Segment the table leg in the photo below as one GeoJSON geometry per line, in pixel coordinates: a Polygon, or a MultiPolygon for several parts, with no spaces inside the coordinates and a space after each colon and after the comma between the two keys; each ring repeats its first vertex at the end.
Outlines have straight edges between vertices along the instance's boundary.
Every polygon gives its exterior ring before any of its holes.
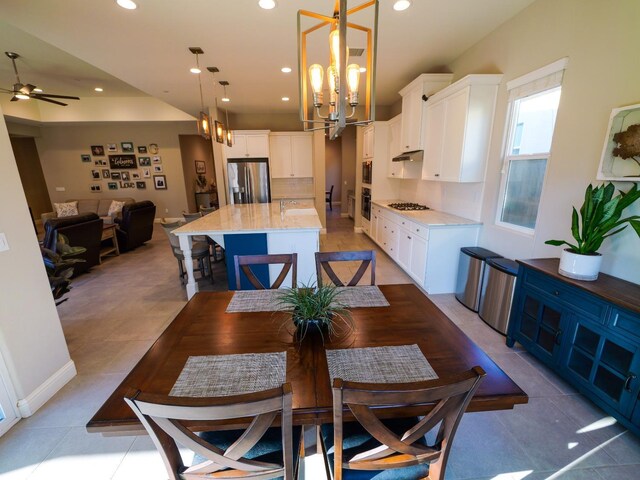
{"type": "Polygon", "coordinates": [[[191,248],[192,246],[192,237],[187,235],[180,235],[179,238],[181,248],[183,252],[185,265],[187,273],[187,279],[186,290],[188,299],[191,299],[198,291],[198,286],[195,280],[193,269],[193,264],[191,248]]]}

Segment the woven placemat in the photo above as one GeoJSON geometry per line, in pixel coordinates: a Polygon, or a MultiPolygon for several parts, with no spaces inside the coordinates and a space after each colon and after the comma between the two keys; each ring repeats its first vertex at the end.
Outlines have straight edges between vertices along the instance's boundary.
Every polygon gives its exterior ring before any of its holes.
{"type": "Polygon", "coordinates": [[[348,308],[365,307],[384,307],[389,306],[389,303],[378,287],[374,285],[375,286],[336,287],[340,292],[335,299],[341,304],[348,308]]]}
{"type": "Polygon", "coordinates": [[[331,350],[326,350],[326,354],[331,384],[335,378],[341,378],[346,381],[370,383],[402,383],[438,379],[437,375],[417,345],[390,346],[331,350]]]}
{"type": "Polygon", "coordinates": [[[285,382],[286,374],[286,352],[261,353],[203,356],[190,356],[171,391],[170,396],[202,397],[217,396],[228,396],[254,392],[279,387],[285,382]]]}
{"type": "Polygon", "coordinates": [[[250,312],[261,312],[276,311],[281,309],[280,301],[283,291],[275,289],[265,289],[261,290],[244,290],[235,292],[226,310],[227,313],[250,312]]]}

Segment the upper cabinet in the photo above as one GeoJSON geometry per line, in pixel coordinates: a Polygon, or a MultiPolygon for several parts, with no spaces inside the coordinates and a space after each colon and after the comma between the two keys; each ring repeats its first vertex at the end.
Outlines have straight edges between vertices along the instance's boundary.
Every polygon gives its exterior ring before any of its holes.
{"type": "Polygon", "coordinates": [[[230,147],[225,144],[224,146],[225,158],[269,158],[269,131],[258,131],[238,130],[233,132],[233,145],[230,147]]]}
{"type": "Polygon", "coordinates": [[[452,182],[483,182],[491,134],[498,86],[502,78],[501,74],[492,75],[478,74],[467,76],[432,96],[424,106],[424,157],[422,171],[422,179],[452,182]]]}
{"type": "Polygon", "coordinates": [[[400,141],[400,153],[417,150],[421,150],[424,148],[423,139],[423,128],[424,112],[423,105],[425,101],[423,97],[427,98],[449,85],[453,76],[452,74],[422,74],[399,92],[402,97],[402,113],[400,141]]]}
{"type": "Polygon", "coordinates": [[[388,177],[392,178],[407,179],[411,178],[416,179],[421,177],[422,162],[404,161],[395,161],[391,160],[398,155],[402,154],[404,150],[401,147],[401,137],[402,115],[398,115],[387,122],[389,127],[389,145],[388,168],[388,177]]]}
{"type": "Polygon", "coordinates": [[[272,133],[269,137],[271,172],[271,178],[292,178],[313,177],[313,158],[312,133],[292,132],[279,132],[277,133],[272,133]]]}
{"type": "Polygon", "coordinates": [[[374,154],[374,127],[372,123],[364,128],[363,135],[363,159],[369,159],[373,158],[374,154]]]}

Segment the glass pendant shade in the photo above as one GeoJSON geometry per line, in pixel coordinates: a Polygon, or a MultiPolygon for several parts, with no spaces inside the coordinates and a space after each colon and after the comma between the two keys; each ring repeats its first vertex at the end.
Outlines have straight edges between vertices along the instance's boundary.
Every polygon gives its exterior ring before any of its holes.
{"type": "Polygon", "coordinates": [[[205,138],[209,139],[211,136],[210,121],[208,115],[204,112],[201,111],[199,114],[198,128],[199,134],[205,138]]]}

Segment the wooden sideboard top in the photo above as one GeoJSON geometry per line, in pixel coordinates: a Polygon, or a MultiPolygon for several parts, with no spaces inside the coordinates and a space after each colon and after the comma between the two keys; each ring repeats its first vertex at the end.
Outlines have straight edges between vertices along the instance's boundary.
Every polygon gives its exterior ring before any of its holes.
{"type": "Polygon", "coordinates": [[[640,314],[640,286],[631,282],[614,277],[604,273],[600,273],[597,281],[583,281],[572,279],[558,274],[559,258],[547,258],[545,259],[537,259],[517,260],[517,262],[528,268],[539,271],[567,284],[574,286],[582,290],[599,297],[613,304],[640,314]]]}

